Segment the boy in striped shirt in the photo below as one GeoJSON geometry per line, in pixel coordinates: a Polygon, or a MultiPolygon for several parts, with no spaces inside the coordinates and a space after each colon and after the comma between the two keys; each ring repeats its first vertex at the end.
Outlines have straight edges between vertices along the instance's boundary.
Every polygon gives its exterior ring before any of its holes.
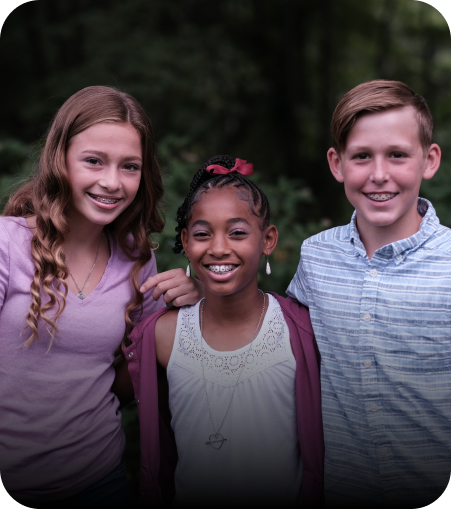
{"type": "Polygon", "coordinates": [[[321,355],[322,404],[326,451],[325,464],[325,493],[328,506],[422,507],[436,500],[448,485],[451,467],[451,230],[441,225],[430,202],[418,197],[422,179],[431,179],[439,167],[441,154],[439,146],[432,142],[432,118],[425,100],[401,82],[377,80],[358,85],[344,96],[335,110],[332,121],[333,147],[328,152],[328,161],[333,175],[344,187],[348,199],[355,208],[350,224],[323,232],[303,242],[299,267],[287,291],[288,295],[308,306],[321,355]]]}

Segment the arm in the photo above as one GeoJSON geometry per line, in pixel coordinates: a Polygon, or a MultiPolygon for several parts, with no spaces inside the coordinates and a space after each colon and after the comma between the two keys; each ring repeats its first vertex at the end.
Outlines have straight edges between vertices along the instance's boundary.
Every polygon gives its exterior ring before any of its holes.
{"type": "Polygon", "coordinates": [[[297,270],[287,289],[286,293],[290,298],[299,302],[309,308],[309,302],[311,294],[307,277],[302,257],[302,251],[303,245],[301,249],[301,256],[297,270]]]}
{"type": "Polygon", "coordinates": [[[155,326],[155,338],[156,354],[158,363],[165,369],[167,368],[172,351],[174,342],[177,324],[178,310],[172,310],[159,317],[155,326]]]}
{"type": "Polygon", "coordinates": [[[155,301],[159,299],[164,294],[163,300],[167,303],[171,302],[178,307],[186,305],[192,305],[199,301],[205,294],[204,286],[198,279],[187,277],[183,269],[174,269],[149,277],[141,287],[140,291],[144,293],[154,288],[152,296],[155,301]]]}
{"type": "MultiPolygon", "coordinates": [[[[166,369],[172,352],[177,323],[178,310],[176,309],[167,312],[158,318],[155,324],[155,345],[157,360],[160,365],[166,369]]],[[[135,399],[135,394],[133,384],[128,369],[128,364],[122,351],[116,357],[113,364],[115,371],[115,378],[110,390],[119,398],[121,408],[135,399]]]]}

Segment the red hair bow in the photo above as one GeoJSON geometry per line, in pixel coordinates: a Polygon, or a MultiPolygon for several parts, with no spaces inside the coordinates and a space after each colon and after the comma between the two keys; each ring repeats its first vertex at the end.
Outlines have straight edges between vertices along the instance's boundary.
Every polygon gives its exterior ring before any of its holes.
{"type": "Polygon", "coordinates": [[[228,169],[220,165],[216,165],[214,164],[207,166],[206,171],[212,174],[226,174],[234,172],[237,172],[243,175],[253,175],[253,163],[247,163],[247,161],[236,158],[234,168],[228,169]]]}

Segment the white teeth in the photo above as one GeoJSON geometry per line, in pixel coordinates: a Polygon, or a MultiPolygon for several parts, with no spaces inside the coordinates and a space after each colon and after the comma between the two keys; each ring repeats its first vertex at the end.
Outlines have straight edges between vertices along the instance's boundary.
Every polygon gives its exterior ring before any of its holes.
{"type": "Polygon", "coordinates": [[[110,199],[97,196],[89,193],[91,197],[98,201],[102,203],[109,204],[113,204],[118,202],[120,200],[118,199],[110,199]]]}
{"type": "Polygon", "coordinates": [[[393,198],[398,194],[396,193],[387,194],[389,193],[384,193],[382,194],[366,194],[366,196],[375,201],[386,201],[393,198]]]}
{"type": "Polygon", "coordinates": [[[211,271],[215,273],[223,273],[232,271],[235,267],[232,265],[209,265],[208,268],[211,271]]]}

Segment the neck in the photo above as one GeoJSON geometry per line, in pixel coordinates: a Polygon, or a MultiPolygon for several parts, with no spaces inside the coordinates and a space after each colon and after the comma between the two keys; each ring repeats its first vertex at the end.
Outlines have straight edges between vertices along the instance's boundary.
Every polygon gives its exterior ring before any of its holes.
{"type": "Polygon", "coordinates": [[[243,322],[249,322],[252,315],[260,315],[263,303],[263,297],[258,287],[256,278],[251,284],[239,291],[230,295],[220,296],[210,293],[207,288],[205,292],[206,295],[204,309],[204,315],[208,317],[210,321],[213,320],[218,326],[236,324],[243,322]]]}
{"type": "Polygon", "coordinates": [[[368,258],[371,259],[376,251],[384,246],[400,240],[408,238],[418,232],[422,219],[417,210],[417,202],[415,202],[415,206],[410,208],[407,212],[393,223],[389,225],[380,226],[370,223],[357,211],[356,217],[357,221],[357,228],[359,232],[360,238],[365,248],[368,258]]]}
{"type": "Polygon", "coordinates": [[[81,252],[91,251],[93,249],[97,250],[97,249],[104,226],[91,223],[82,217],[76,217],[72,214],[68,214],[69,230],[65,236],[64,248],[66,255],[69,250],[72,252],[76,251],[81,252]]]}

